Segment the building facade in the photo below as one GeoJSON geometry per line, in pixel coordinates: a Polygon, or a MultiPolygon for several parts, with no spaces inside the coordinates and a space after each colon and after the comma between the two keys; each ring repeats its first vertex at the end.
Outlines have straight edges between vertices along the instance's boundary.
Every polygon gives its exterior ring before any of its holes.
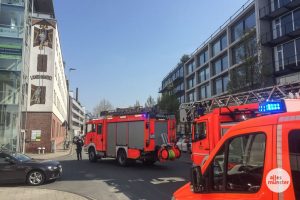
{"type": "Polygon", "coordinates": [[[78,99],[78,94],[79,96],[78,89],[78,88],[76,89],[75,98],[72,92],[70,92],[69,101],[69,106],[70,106],[69,110],[70,114],[69,115],[69,124],[70,132],[71,136],[77,136],[81,134],[83,134],[85,122],[85,118],[86,114],[85,107],[82,106],[78,99]]]}
{"type": "Polygon", "coordinates": [[[159,90],[159,93],[166,94],[171,94],[175,95],[180,103],[186,102],[185,101],[185,95],[184,90],[185,92],[184,77],[184,64],[182,63],[180,63],[163,79],[162,84],[159,90]]]}
{"type": "Polygon", "coordinates": [[[256,21],[255,2],[251,1],[246,4],[233,16],[228,20],[209,38],[197,49],[192,54],[190,60],[185,63],[185,91],[186,103],[209,98],[227,93],[228,89],[227,89],[230,78],[231,71],[243,68],[243,59],[247,56],[256,56],[257,52],[251,52],[251,55],[245,51],[246,47],[257,41],[256,26],[256,21]],[[246,40],[244,38],[245,34],[249,34],[250,37],[246,40]],[[250,33],[256,32],[250,36],[250,33]]]}
{"type": "Polygon", "coordinates": [[[26,116],[26,120],[24,124],[24,128],[26,131],[26,138],[25,142],[26,146],[26,152],[37,152],[38,147],[44,147],[46,152],[55,152],[58,146],[62,145],[67,136],[68,96],[68,92],[65,73],[65,69],[60,44],[58,28],[54,13],[53,2],[44,0],[34,1],[33,9],[34,8],[31,25],[31,41],[30,64],[28,86],[28,100],[26,116]]]}
{"type": "MultiPolygon", "coordinates": [[[[272,84],[283,84],[300,81],[300,0],[249,0],[229,19],[193,52],[190,58],[184,65],[184,95],[185,93],[184,102],[191,102],[229,93],[230,88],[239,91],[240,89],[249,90],[259,87],[263,87],[272,84]]],[[[166,83],[172,82],[168,75],[162,82],[163,89],[166,83]]],[[[173,69],[170,73],[172,75],[173,69]]]]}
{"type": "Polygon", "coordinates": [[[24,118],[22,114],[26,111],[28,78],[30,43],[30,32],[31,34],[30,24],[28,17],[31,11],[31,5],[30,1],[24,0],[0,0],[0,148],[6,148],[13,151],[23,151],[24,137],[25,132],[22,128],[22,122],[24,118]]]}

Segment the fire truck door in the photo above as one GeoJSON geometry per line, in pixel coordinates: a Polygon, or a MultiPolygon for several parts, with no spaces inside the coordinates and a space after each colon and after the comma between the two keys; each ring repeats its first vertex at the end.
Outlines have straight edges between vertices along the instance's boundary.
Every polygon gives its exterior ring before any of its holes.
{"type": "Polygon", "coordinates": [[[208,124],[207,120],[205,120],[203,121],[195,123],[193,128],[192,145],[192,158],[194,163],[197,164],[201,164],[204,158],[208,156],[210,151],[209,138],[208,128],[207,124],[208,124]]]}
{"type": "Polygon", "coordinates": [[[97,128],[96,141],[96,148],[98,151],[102,151],[104,150],[103,147],[104,147],[103,142],[104,142],[103,137],[102,124],[97,124],[97,128]]]}

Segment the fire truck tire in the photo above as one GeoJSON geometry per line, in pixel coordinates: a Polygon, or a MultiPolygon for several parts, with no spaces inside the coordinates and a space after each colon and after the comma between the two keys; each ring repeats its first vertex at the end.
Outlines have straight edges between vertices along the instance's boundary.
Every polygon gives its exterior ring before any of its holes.
{"type": "Polygon", "coordinates": [[[90,148],[88,152],[89,157],[89,161],[92,162],[96,162],[97,161],[97,157],[94,149],[92,148],[90,148]]]}
{"type": "Polygon", "coordinates": [[[120,166],[125,166],[129,163],[126,161],[128,161],[126,153],[124,149],[119,149],[117,155],[117,161],[120,166]]]}

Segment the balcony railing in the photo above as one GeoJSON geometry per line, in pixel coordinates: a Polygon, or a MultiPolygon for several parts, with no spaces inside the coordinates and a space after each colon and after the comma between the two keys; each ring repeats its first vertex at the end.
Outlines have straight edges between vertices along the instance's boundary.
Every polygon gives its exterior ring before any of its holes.
{"type": "Polygon", "coordinates": [[[275,60],[274,65],[275,63],[275,73],[280,73],[290,71],[300,71],[300,53],[287,57],[283,58],[283,60],[275,60]]]}
{"type": "Polygon", "coordinates": [[[268,45],[273,46],[280,43],[284,42],[290,39],[300,35],[300,18],[298,19],[296,19],[285,24],[280,26],[280,28],[273,28],[271,32],[266,32],[262,34],[261,35],[261,43],[264,45],[268,45]]]}
{"type": "Polygon", "coordinates": [[[284,13],[299,6],[300,4],[300,0],[287,0],[279,2],[282,4],[275,6],[275,4],[271,2],[261,8],[260,7],[259,14],[260,18],[263,19],[272,19],[279,16],[284,13]]]}
{"type": "Polygon", "coordinates": [[[16,26],[0,24],[0,37],[4,37],[17,38],[23,38],[23,35],[24,29],[25,28],[16,26]]]}
{"type": "Polygon", "coordinates": [[[20,6],[24,6],[25,5],[24,0],[1,0],[0,3],[3,4],[15,5],[20,6]]]}

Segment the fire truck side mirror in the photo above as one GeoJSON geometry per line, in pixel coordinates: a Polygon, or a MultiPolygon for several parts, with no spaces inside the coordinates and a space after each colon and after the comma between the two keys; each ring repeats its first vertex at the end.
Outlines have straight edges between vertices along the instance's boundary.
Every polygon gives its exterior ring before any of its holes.
{"type": "Polygon", "coordinates": [[[204,191],[204,181],[200,166],[193,166],[191,169],[191,188],[194,193],[200,193],[204,191]]]}

